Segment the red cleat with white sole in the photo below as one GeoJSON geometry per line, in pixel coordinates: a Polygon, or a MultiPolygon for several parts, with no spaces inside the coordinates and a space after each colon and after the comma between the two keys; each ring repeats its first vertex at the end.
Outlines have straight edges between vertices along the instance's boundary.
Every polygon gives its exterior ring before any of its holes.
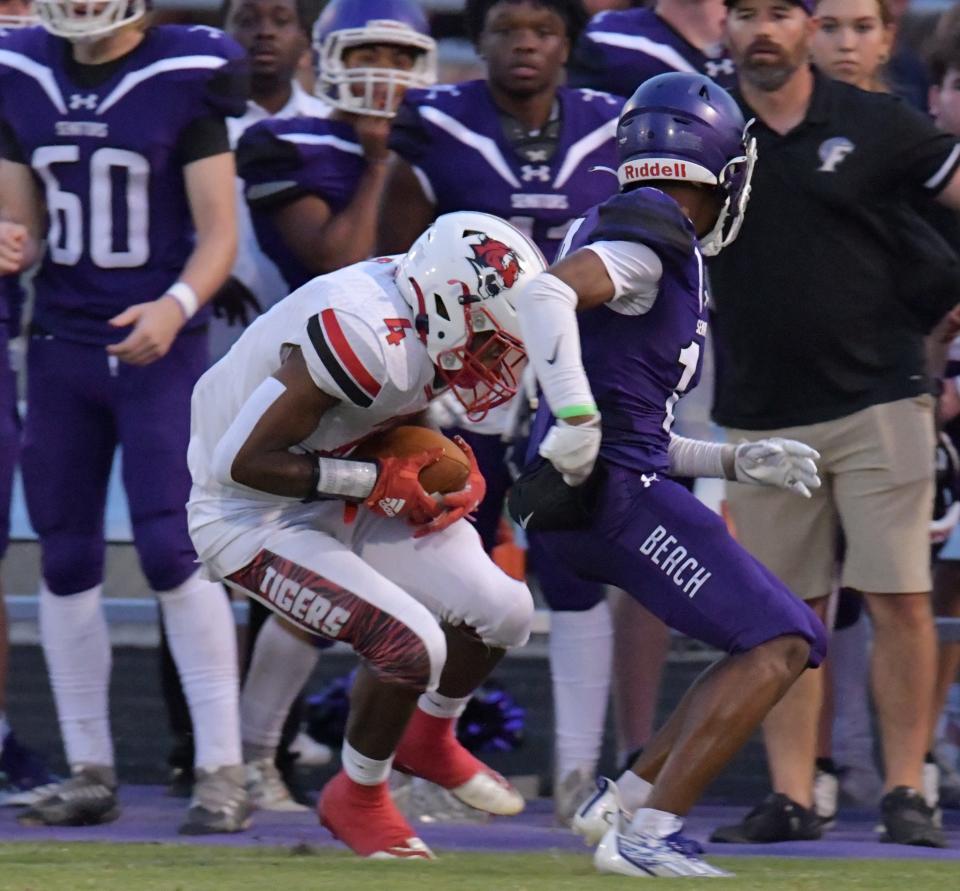
{"type": "Polygon", "coordinates": [[[434,717],[417,708],[409,723],[395,755],[393,768],[427,780],[447,789],[459,800],[471,807],[494,815],[511,816],[520,813],[526,805],[523,797],[508,781],[474,756],[459,743],[454,734],[455,719],[434,717]]]}
{"type": "Polygon", "coordinates": [[[374,859],[435,859],[432,851],[415,833],[394,804],[386,782],[373,786],[366,786],[353,782],[342,769],[324,786],[317,807],[320,823],[336,838],[344,843],[359,856],[374,859]]]}

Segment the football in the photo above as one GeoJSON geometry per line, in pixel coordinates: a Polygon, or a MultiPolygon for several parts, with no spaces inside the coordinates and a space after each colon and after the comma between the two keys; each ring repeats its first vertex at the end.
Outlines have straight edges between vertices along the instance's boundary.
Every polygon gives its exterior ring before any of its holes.
{"type": "Polygon", "coordinates": [[[425,451],[438,448],[443,449],[443,455],[439,461],[424,468],[420,474],[420,481],[424,490],[431,494],[443,494],[462,490],[469,476],[470,464],[468,457],[454,442],[437,431],[419,426],[398,426],[384,432],[376,434],[363,441],[350,456],[358,458],[405,457],[425,451]]]}

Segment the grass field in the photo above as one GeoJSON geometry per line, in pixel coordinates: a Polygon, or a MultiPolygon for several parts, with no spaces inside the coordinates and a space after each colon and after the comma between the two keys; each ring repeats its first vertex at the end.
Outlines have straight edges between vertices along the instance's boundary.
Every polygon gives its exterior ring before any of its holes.
{"type": "MultiPolygon", "coordinates": [[[[437,862],[378,863],[361,861],[345,853],[304,848],[294,850],[135,844],[56,843],[38,844],[0,844],[0,891],[238,891],[324,891],[532,891],[595,888],[607,891],[637,887],[637,880],[597,875],[588,857],[568,854],[485,854],[443,853],[437,862]]],[[[720,883],[723,888],[765,891],[904,891],[957,891],[960,887],[960,865],[956,862],[927,862],[915,860],[832,860],[716,857],[710,860],[737,873],[735,878],[720,883]]],[[[681,889],[717,888],[716,880],[683,880],[681,889]]]]}

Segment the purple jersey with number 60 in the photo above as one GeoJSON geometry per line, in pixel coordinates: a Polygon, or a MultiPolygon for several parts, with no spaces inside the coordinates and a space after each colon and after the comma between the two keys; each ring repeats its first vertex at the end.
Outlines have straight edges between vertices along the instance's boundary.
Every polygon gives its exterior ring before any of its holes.
{"type": "MultiPolygon", "coordinates": [[[[110,344],[130,332],[111,328],[107,320],[131,305],[156,299],[177,279],[195,243],[178,143],[185,128],[202,118],[242,115],[246,108],[245,53],[220,31],[200,26],[160,26],[148,28],[141,43],[96,87],[82,85],[68,62],[69,43],[35,27],[7,36],[0,50],[0,113],[22,162],[32,168],[44,189],[49,223],[46,254],[34,282],[36,294],[34,321],[46,332],[71,341],[110,344]]],[[[204,313],[191,320],[194,326],[204,323],[204,313]]]]}
{"type": "MultiPolygon", "coordinates": [[[[611,463],[643,472],[667,473],[669,436],[675,403],[699,382],[707,324],[707,300],[701,253],[693,226],[674,200],[655,188],[642,188],[611,198],[574,223],[561,255],[601,241],[624,241],[640,243],[650,248],[661,260],[663,271],[654,305],[644,314],[631,314],[628,301],[614,301],[578,314],[583,363],[602,419],[601,455],[611,463]]],[[[541,400],[531,440],[531,456],[553,423],[550,408],[541,400]]]]}
{"type": "Polygon", "coordinates": [[[561,122],[557,147],[550,158],[533,162],[517,154],[504,133],[499,113],[485,81],[479,80],[429,89],[408,91],[391,128],[390,147],[413,166],[428,197],[435,205],[436,215],[461,210],[477,210],[503,217],[530,236],[548,259],[555,254],[571,222],[617,190],[617,180],[606,171],[590,171],[596,165],[616,169],[615,125],[624,99],[594,90],[558,89],[561,122]]]}

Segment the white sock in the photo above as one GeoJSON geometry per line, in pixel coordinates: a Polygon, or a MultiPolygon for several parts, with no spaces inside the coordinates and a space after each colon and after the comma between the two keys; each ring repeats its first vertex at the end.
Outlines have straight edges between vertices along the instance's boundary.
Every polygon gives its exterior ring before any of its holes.
{"type": "Polygon", "coordinates": [[[603,738],[610,684],[613,634],[610,608],[604,599],[592,609],[578,612],[558,611],[552,613],[549,640],[549,652],[555,716],[556,774],[561,779],[573,770],[586,766],[593,770],[599,758],[603,738]]]}
{"type": "Polygon", "coordinates": [[[387,760],[377,760],[366,757],[353,748],[345,738],[341,752],[341,764],[350,779],[359,784],[367,786],[378,785],[387,781],[391,771],[393,760],[392,754],[387,760]]]}
{"type": "Polygon", "coordinates": [[[198,571],[178,587],[158,594],[169,647],[178,671],[190,712],[194,731],[196,767],[208,771],[241,763],[237,653],[235,625],[229,602],[221,585],[201,578],[198,571]]]}
{"type": "Polygon", "coordinates": [[[257,636],[250,666],[240,697],[241,728],[245,760],[257,760],[274,755],[281,739],[283,727],[292,704],[310,676],[318,660],[319,652],[316,647],[287,631],[276,616],[269,616],[257,636]]]}
{"type": "Polygon", "coordinates": [[[652,835],[659,838],[663,838],[677,831],[682,828],[682,819],[678,816],[671,813],[649,808],[641,808],[633,817],[630,828],[631,832],[642,835],[652,835]]]}
{"type": "Polygon", "coordinates": [[[61,730],[67,762],[72,767],[83,765],[114,766],[114,752],[110,734],[108,700],[111,663],[111,651],[107,624],[101,601],[102,585],[68,596],[55,596],[42,581],[39,596],[39,617],[40,635],[61,730]]]}
{"type": "Polygon", "coordinates": [[[465,709],[471,696],[455,698],[445,696],[434,691],[422,694],[418,701],[418,708],[425,713],[438,718],[459,718],[465,709]]]}
{"type": "Polygon", "coordinates": [[[640,777],[631,770],[627,770],[617,779],[616,783],[623,809],[632,813],[643,807],[653,787],[650,783],[640,777]]]}

